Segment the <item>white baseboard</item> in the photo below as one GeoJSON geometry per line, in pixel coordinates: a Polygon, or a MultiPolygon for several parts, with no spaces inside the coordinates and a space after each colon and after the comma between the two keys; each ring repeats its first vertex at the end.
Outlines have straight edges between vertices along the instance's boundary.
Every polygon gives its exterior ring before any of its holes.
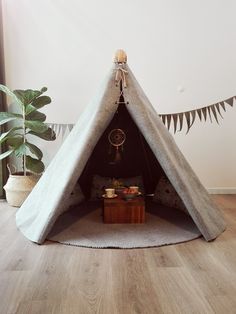
{"type": "Polygon", "coordinates": [[[224,187],[220,188],[220,187],[218,188],[207,188],[208,193],[211,194],[236,194],[236,187],[224,188],[226,187],[222,188],[224,187]]]}

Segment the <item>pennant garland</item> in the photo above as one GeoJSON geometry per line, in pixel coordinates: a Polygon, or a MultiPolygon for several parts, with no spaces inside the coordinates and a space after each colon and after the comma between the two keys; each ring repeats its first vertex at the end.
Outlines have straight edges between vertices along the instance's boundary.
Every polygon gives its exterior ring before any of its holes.
{"type": "Polygon", "coordinates": [[[66,135],[67,131],[69,132],[73,129],[74,125],[75,124],[66,124],[50,123],[46,123],[48,127],[50,127],[55,133],[57,138],[60,134],[63,139],[64,139],[65,133],[66,135]]]}
{"type": "MultiPolygon", "coordinates": [[[[193,125],[197,117],[198,117],[200,121],[205,121],[210,120],[211,122],[216,121],[219,125],[219,117],[223,118],[222,113],[222,109],[225,113],[226,109],[226,104],[232,107],[234,106],[234,101],[236,101],[236,96],[231,97],[225,100],[205,107],[184,112],[165,114],[161,114],[159,115],[162,120],[165,126],[169,129],[173,124],[174,134],[177,131],[182,131],[184,123],[185,121],[187,125],[187,130],[186,135],[190,129],[193,125]]],[[[61,134],[62,138],[64,138],[65,134],[73,129],[74,124],[65,124],[51,123],[47,123],[48,127],[50,127],[55,132],[57,137],[61,134]]]]}
{"type": "Polygon", "coordinates": [[[231,97],[225,100],[205,107],[184,112],[165,114],[161,114],[159,115],[162,120],[164,124],[168,129],[168,131],[173,124],[174,133],[176,133],[176,131],[182,131],[183,125],[185,121],[187,125],[187,130],[186,134],[188,133],[190,129],[193,125],[196,120],[196,117],[198,117],[200,121],[205,121],[210,120],[211,122],[216,121],[219,125],[219,117],[223,118],[221,110],[226,111],[226,104],[232,107],[233,107],[234,103],[234,99],[236,102],[236,96],[231,97]]]}

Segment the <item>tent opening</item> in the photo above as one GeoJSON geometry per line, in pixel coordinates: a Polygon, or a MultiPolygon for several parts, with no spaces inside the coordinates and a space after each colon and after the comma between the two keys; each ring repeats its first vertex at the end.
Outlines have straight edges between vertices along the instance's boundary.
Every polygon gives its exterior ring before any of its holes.
{"type": "Polygon", "coordinates": [[[115,179],[122,178],[142,177],[143,186],[146,194],[154,194],[158,182],[161,178],[166,176],[161,166],[149,146],[144,137],[133,120],[126,107],[122,98],[121,98],[118,108],[106,130],[103,133],[96,145],[78,181],[85,196],[89,199],[90,197],[93,178],[96,175],[103,177],[115,179]],[[114,148],[109,141],[109,135],[113,129],[121,129],[125,134],[126,138],[121,148],[114,148]],[[120,160],[117,162],[115,161],[116,157],[117,149],[119,150],[119,154],[120,160]]]}

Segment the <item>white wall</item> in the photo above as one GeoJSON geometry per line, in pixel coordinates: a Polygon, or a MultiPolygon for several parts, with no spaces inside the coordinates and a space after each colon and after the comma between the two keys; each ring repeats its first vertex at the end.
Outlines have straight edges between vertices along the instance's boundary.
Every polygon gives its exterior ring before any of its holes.
{"type": "MultiPolygon", "coordinates": [[[[12,88],[40,88],[47,85],[49,94],[54,102],[45,109],[49,122],[72,123],[76,121],[111,65],[114,52],[118,48],[126,49],[129,64],[156,109],[159,113],[178,112],[208,105],[236,94],[236,43],[235,39],[236,23],[235,15],[236,4],[234,0],[120,0],[85,0],[3,0],[4,28],[4,37],[7,84],[12,88]],[[183,92],[178,91],[179,87],[183,87],[183,92]]],[[[229,108],[220,125],[208,123],[197,123],[186,136],[184,132],[175,135],[176,142],[206,187],[236,191],[236,159],[235,130],[236,108],[229,108]]],[[[60,144],[59,141],[50,146],[45,146],[47,162],[51,159],[60,144]]]]}

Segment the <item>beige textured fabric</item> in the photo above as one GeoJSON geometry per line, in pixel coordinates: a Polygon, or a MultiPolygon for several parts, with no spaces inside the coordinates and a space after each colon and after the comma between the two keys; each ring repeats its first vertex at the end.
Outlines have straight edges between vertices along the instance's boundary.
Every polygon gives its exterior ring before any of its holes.
{"type": "MultiPolygon", "coordinates": [[[[83,170],[85,165],[93,150],[98,140],[108,125],[116,111],[120,92],[119,88],[115,83],[115,66],[114,66],[95,97],[87,107],[84,112],[43,175],[16,215],[16,222],[18,227],[27,238],[38,243],[43,243],[59,215],[67,209],[69,203],[67,200],[83,170]]],[[[212,240],[225,230],[225,223],[217,207],[212,201],[208,194],[179,150],[172,137],[161,121],[157,113],[152,106],[134,77],[129,67],[125,64],[124,69],[128,71],[128,75],[126,75],[127,87],[124,91],[125,100],[129,102],[127,106],[129,112],[144,136],[169,179],[181,198],[198,228],[206,240],[212,240]]]]}
{"type": "Polygon", "coordinates": [[[153,197],[153,201],[163,205],[174,209],[178,209],[188,213],[188,212],[180,197],[179,196],[173,186],[170,182],[167,177],[163,176],[162,176],[159,181],[156,187],[155,192],[153,197]]]}

